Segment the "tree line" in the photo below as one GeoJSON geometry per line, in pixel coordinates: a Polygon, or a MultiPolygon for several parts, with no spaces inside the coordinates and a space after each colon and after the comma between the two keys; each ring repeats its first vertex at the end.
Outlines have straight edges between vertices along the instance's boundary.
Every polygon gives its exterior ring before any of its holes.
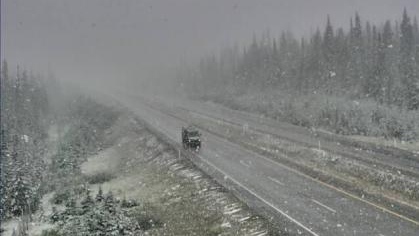
{"type": "Polygon", "coordinates": [[[358,13],[350,19],[348,31],[341,27],[336,29],[333,25],[332,21],[328,16],[324,29],[318,29],[308,37],[297,38],[289,31],[283,32],[279,38],[271,38],[268,32],[259,37],[254,36],[251,44],[241,49],[237,46],[225,49],[217,56],[213,55],[202,58],[197,68],[180,68],[176,75],[176,81],[191,94],[202,96],[212,96],[241,94],[253,91],[264,91],[268,89],[291,92],[296,95],[319,93],[338,96],[344,95],[353,99],[372,99],[383,105],[394,105],[411,110],[419,108],[419,29],[416,17],[412,18],[405,9],[400,22],[388,20],[381,24],[377,25],[362,21],[358,13]]]}
{"type": "Polygon", "coordinates": [[[16,73],[12,76],[9,72],[8,66],[6,61],[4,61],[1,70],[1,113],[0,172],[1,176],[0,187],[0,217],[3,219],[14,216],[20,216],[27,213],[35,211],[39,203],[42,186],[42,180],[46,166],[44,157],[46,153],[46,143],[47,135],[49,102],[45,86],[45,82],[39,77],[22,70],[18,66],[16,73]]]}

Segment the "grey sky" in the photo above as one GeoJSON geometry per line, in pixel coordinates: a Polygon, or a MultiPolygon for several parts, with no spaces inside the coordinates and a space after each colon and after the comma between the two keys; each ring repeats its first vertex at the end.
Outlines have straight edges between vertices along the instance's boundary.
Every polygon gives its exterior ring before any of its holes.
{"type": "Polygon", "coordinates": [[[2,30],[4,55],[12,65],[18,63],[29,69],[37,71],[46,71],[49,66],[60,77],[66,79],[89,80],[109,80],[118,81],[135,78],[146,79],[161,75],[168,68],[178,65],[181,58],[192,61],[200,56],[237,42],[249,42],[253,33],[259,34],[268,28],[273,36],[278,36],[281,30],[289,29],[298,34],[307,33],[319,26],[323,27],[327,14],[329,14],[335,27],[342,26],[347,27],[351,16],[358,10],[363,21],[380,22],[386,19],[396,20],[401,18],[403,7],[406,7],[411,15],[419,15],[419,0],[234,0],[2,0],[2,30]]]}

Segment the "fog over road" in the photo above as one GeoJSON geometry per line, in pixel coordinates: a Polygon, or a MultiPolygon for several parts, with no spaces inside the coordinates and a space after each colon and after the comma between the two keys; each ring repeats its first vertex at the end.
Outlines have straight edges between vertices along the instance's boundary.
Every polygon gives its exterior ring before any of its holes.
{"type": "MultiPolygon", "coordinates": [[[[196,166],[263,217],[263,223],[270,227],[268,220],[291,235],[333,236],[340,235],[419,236],[419,0],[134,0],[0,0],[1,122],[0,129],[0,219],[16,221],[22,216],[24,226],[38,208],[40,198],[54,190],[54,198],[71,187],[66,185],[70,179],[74,186],[91,179],[79,175],[79,165],[92,150],[97,150],[106,144],[96,137],[107,133],[109,117],[108,110],[122,106],[146,122],[145,126],[164,142],[176,148],[196,166]],[[181,129],[192,124],[202,133],[202,148],[197,154],[181,148],[181,129]],[[50,126],[57,126],[58,146],[53,150],[59,153],[46,160],[44,155],[49,147],[47,136],[50,126]],[[97,96],[109,109],[83,99],[75,99],[80,95],[97,96]]],[[[222,218],[211,216],[211,220],[203,219],[212,230],[212,217],[220,221],[212,231],[200,230],[197,234],[216,235],[220,226],[232,228],[222,218]]],[[[196,214],[180,219],[175,211],[176,220],[186,224],[196,214]]],[[[80,233],[78,228],[69,227],[71,234],[80,233]]],[[[57,221],[53,229],[65,228],[57,221]]],[[[75,218],[64,218],[65,225],[75,218]]],[[[202,211],[187,207],[195,213],[202,211]]],[[[90,232],[101,233],[97,228],[90,232]]]]}
{"type": "MultiPolygon", "coordinates": [[[[247,150],[226,140],[203,131],[203,147],[196,157],[208,167],[214,169],[237,188],[258,202],[259,208],[269,208],[268,214],[272,215],[275,221],[288,222],[284,225],[289,226],[293,233],[301,233],[307,235],[417,235],[419,228],[418,222],[384,209],[374,204],[318,181],[272,160],[247,150]]],[[[180,131],[182,126],[188,125],[185,120],[180,119],[144,104],[141,98],[133,96],[119,96],[119,101],[169,138],[180,143],[180,131]]]]}

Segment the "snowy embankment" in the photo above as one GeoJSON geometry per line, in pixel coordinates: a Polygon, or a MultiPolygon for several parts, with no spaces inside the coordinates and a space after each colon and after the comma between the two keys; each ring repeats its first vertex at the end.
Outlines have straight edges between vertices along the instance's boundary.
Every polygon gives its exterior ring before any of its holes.
{"type": "Polygon", "coordinates": [[[97,192],[100,185],[104,192],[112,191],[118,199],[134,199],[143,204],[143,208],[152,219],[156,219],[160,222],[159,226],[148,229],[147,234],[158,235],[267,235],[268,227],[262,219],[254,215],[240,202],[200,171],[196,169],[188,160],[178,156],[178,152],[159,140],[142,125],[140,121],[130,116],[123,116],[109,132],[109,138],[115,140],[115,144],[88,159],[81,167],[82,173],[87,176],[93,176],[103,172],[115,176],[110,180],[101,184],[91,185],[92,192],[97,192]]]}
{"type": "Polygon", "coordinates": [[[257,92],[247,93],[237,96],[232,96],[220,95],[212,97],[208,97],[205,99],[230,108],[236,110],[246,111],[271,118],[276,120],[283,121],[296,125],[309,128],[323,129],[333,133],[345,135],[356,135],[366,137],[385,137],[386,139],[410,142],[416,142],[416,150],[419,139],[419,112],[415,110],[406,110],[399,107],[381,104],[370,99],[355,100],[345,97],[340,97],[321,94],[310,94],[296,97],[293,93],[273,91],[257,92]]]}
{"type": "MultiPolygon", "coordinates": [[[[253,214],[245,205],[199,170],[195,168],[191,162],[182,156],[178,156],[178,152],[152,134],[136,117],[125,111],[105,111],[105,106],[93,109],[95,102],[89,101],[76,107],[75,120],[89,120],[83,123],[70,121],[57,152],[51,161],[51,180],[48,193],[43,196],[41,206],[29,226],[28,235],[91,235],[97,233],[113,234],[154,235],[266,235],[272,231],[270,225],[262,218],[253,214]]],[[[3,235],[11,235],[11,229],[3,235]]]]}

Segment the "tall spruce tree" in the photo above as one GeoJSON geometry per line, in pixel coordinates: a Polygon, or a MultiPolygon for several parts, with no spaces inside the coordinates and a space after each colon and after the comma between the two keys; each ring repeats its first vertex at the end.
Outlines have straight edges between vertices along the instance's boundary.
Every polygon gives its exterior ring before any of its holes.
{"type": "Polygon", "coordinates": [[[404,9],[402,21],[400,27],[401,31],[400,46],[400,69],[402,86],[404,97],[404,105],[409,109],[417,109],[419,106],[419,99],[418,95],[419,89],[419,81],[417,77],[417,71],[416,64],[413,53],[414,47],[414,41],[413,28],[410,17],[408,16],[406,8],[404,9]]]}
{"type": "Polygon", "coordinates": [[[330,17],[328,16],[325,30],[323,40],[323,49],[322,47],[324,62],[323,61],[324,73],[324,79],[326,87],[326,93],[330,93],[333,88],[335,84],[333,81],[334,80],[336,76],[335,63],[336,58],[335,57],[335,44],[334,31],[332,25],[330,21],[330,17]]]}
{"type": "Polygon", "coordinates": [[[387,20],[384,25],[382,37],[383,49],[383,53],[385,58],[383,67],[385,71],[383,80],[384,86],[383,91],[382,89],[383,95],[382,93],[383,101],[387,104],[394,104],[394,90],[395,78],[397,74],[397,65],[396,60],[397,56],[397,52],[394,45],[394,34],[392,30],[391,21],[387,20]]]}

